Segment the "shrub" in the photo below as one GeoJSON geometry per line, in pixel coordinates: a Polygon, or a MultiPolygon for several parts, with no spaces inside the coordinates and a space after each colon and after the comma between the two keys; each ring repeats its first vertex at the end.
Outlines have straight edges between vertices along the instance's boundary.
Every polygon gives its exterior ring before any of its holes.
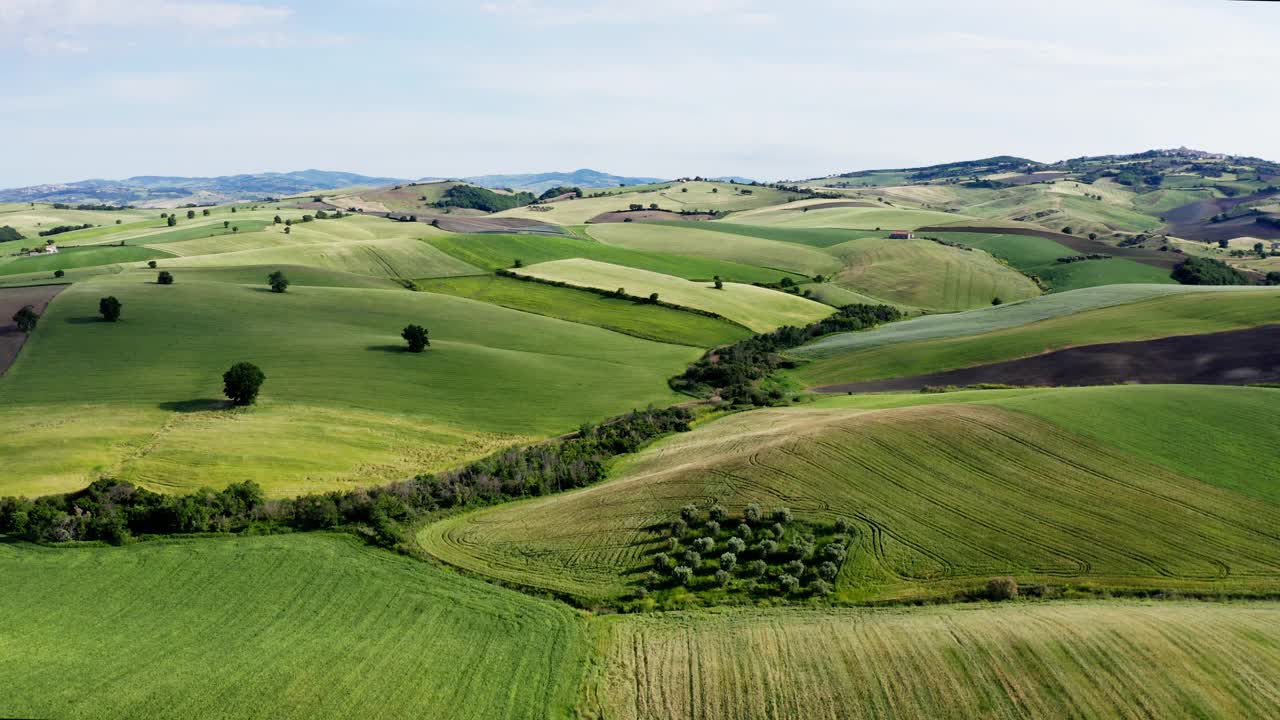
{"type": "Polygon", "coordinates": [[[744,518],[746,522],[753,523],[759,522],[762,518],[762,510],[759,504],[755,502],[748,504],[744,510],[744,518]]]}
{"type": "Polygon", "coordinates": [[[153,269],[157,268],[157,262],[154,260],[150,260],[147,264],[148,268],[153,269]]]}
{"type": "Polygon", "coordinates": [[[828,561],[822,563],[817,570],[819,576],[824,579],[832,582],[838,574],[839,570],[838,566],[832,562],[828,561]]]}
{"type": "Polygon", "coordinates": [[[686,586],[690,584],[693,578],[693,570],[687,566],[681,565],[674,568],[673,572],[673,576],[679,584],[686,586]]]}
{"type": "Polygon", "coordinates": [[[988,599],[995,601],[999,601],[1011,599],[1017,597],[1019,589],[1016,580],[1012,577],[992,577],[986,584],[985,594],[988,599]]]}
{"type": "Polygon", "coordinates": [[[784,565],[783,567],[786,573],[798,576],[802,575],[805,569],[803,562],[799,560],[791,560],[784,565]]]}
{"type": "Polygon", "coordinates": [[[684,520],[676,519],[671,522],[669,526],[669,531],[672,538],[682,538],[688,531],[688,525],[684,520]]]}
{"type": "Polygon", "coordinates": [[[764,540],[758,546],[760,554],[765,557],[771,556],[777,552],[778,546],[776,542],[772,540],[764,540]]]}
{"type": "Polygon", "coordinates": [[[105,321],[114,322],[119,319],[121,312],[121,304],[119,300],[113,296],[100,298],[99,307],[99,312],[105,321]]]}
{"type": "Polygon", "coordinates": [[[223,375],[224,383],[224,393],[235,405],[246,406],[255,403],[261,387],[266,377],[260,368],[248,362],[239,362],[234,365],[223,375]]]}
{"type": "Polygon", "coordinates": [[[688,550],[682,555],[682,559],[685,564],[691,567],[696,567],[700,565],[702,560],[700,553],[694,550],[688,550]]]}
{"type": "Polygon", "coordinates": [[[668,552],[675,552],[679,549],[680,545],[679,539],[675,537],[669,537],[666,544],[667,546],[668,552]]]}
{"type": "Polygon", "coordinates": [[[774,523],[771,528],[771,531],[775,539],[780,540],[785,536],[785,529],[783,525],[779,523],[774,523]]]}
{"type": "Polygon", "coordinates": [[[746,549],[746,545],[745,541],[737,537],[731,537],[727,542],[727,546],[730,552],[737,554],[743,553],[746,549]]]}
{"type": "Polygon", "coordinates": [[[277,270],[271,273],[268,277],[268,282],[272,292],[279,293],[285,293],[290,284],[289,281],[282,271],[277,270]]]}
{"type": "Polygon", "coordinates": [[[713,549],[715,544],[714,540],[708,537],[700,537],[693,541],[693,548],[699,552],[705,553],[709,552],[713,549]]]}
{"type": "Polygon", "coordinates": [[[796,577],[788,574],[785,574],[779,577],[779,584],[785,593],[794,593],[799,590],[800,582],[796,577]]]}
{"type": "Polygon", "coordinates": [[[170,285],[174,283],[174,277],[169,271],[159,271],[157,278],[157,283],[161,285],[170,285]]]}
{"type": "Polygon", "coordinates": [[[420,353],[430,345],[428,334],[428,330],[422,326],[414,324],[410,324],[403,329],[401,336],[407,343],[409,352],[420,353]]]}
{"type": "Polygon", "coordinates": [[[650,294],[649,299],[649,303],[657,303],[659,299],[659,294],[656,292],[650,294]]]}
{"type": "Polygon", "coordinates": [[[685,520],[688,523],[693,524],[696,522],[698,515],[698,510],[695,504],[685,504],[680,511],[681,518],[685,520]]]}
{"type": "Polygon", "coordinates": [[[739,524],[736,531],[738,536],[745,540],[751,540],[753,533],[751,526],[744,522],[739,524]]]}
{"type": "Polygon", "coordinates": [[[716,583],[722,587],[728,585],[732,577],[730,573],[724,569],[720,569],[715,572],[714,576],[716,583]]]}
{"type": "Polygon", "coordinates": [[[830,594],[831,590],[831,585],[826,581],[819,579],[812,584],[813,593],[819,596],[826,596],[830,594]]]}
{"type": "Polygon", "coordinates": [[[708,513],[711,520],[721,522],[727,518],[727,512],[723,507],[718,504],[710,506],[708,513]]]}
{"type": "Polygon", "coordinates": [[[844,534],[848,532],[850,528],[848,520],[842,517],[838,517],[834,523],[834,529],[836,533],[844,534]]]}
{"type": "Polygon", "coordinates": [[[847,554],[847,549],[843,544],[837,543],[832,543],[824,547],[822,554],[823,558],[836,562],[842,562],[847,554]]]}
{"type": "Polygon", "coordinates": [[[54,272],[54,278],[61,278],[65,276],[65,271],[60,269],[54,272]]]}
{"type": "Polygon", "coordinates": [[[792,521],[792,513],[787,507],[779,507],[772,510],[771,517],[775,523],[784,525],[792,521]]]}
{"type": "Polygon", "coordinates": [[[748,574],[754,577],[763,577],[767,571],[767,564],[762,560],[754,560],[746,564],[746,567],[748,574]]]}
{"type": "Polygon", "coordinates": [[[37,325],[39,318],[32,305],[26,305],[18,310],[12,317],[19,331],[28,334],[34,330],[37,325]]]}
{"type": "Polygon", "coordinates": [[[653,563],[656,570],[664,572],[670,570],[674,565],[674,563],[670,556],[665,553],[659,553],[654,556],[653,563]]]}
{"type": "Polygon", "coordinates": [[[177,220],[175,215],[170,215],[167,219],[167,226],[171,227],[176,226],[177,220]]]}
{"type": "Polygon", "coordinates": [[[718,561],[721,568],[725,570],[732,570],[737,564],[737,556],[731,552],[726,552],[721,555],[718,561]]]}
{"type": "Polygon", "coordinates": [[[706,533],[710,536],[714,537],[719,535],[721,531],[721,527],[719,522],[712,520],[708,520],[705,524],[706,533]]]}

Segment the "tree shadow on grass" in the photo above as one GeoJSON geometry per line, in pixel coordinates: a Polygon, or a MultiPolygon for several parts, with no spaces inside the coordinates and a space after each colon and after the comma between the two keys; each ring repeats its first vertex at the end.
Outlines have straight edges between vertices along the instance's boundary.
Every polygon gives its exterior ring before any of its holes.
{"type": "Polygon", "coordinates": [[[366,348],[367,351],[403,354],[409,354],[406,345],[392,344],[387,345],[371,345],[366,348]]]}
{"type": "Polygon", "coordinates": [[[158,404],[159,409],[182,413],[217,411],[230,409],[235,406],[228,400],[204,398],[181,401],[163,402],[158,404]]]}
{"type": "Polygon", "coordinates": [[[100,316],[83,316],[81,317],[72,317],[65,320],[67,324],[79,325],[90,324],[95,324],[105,322],[100,316]]]}

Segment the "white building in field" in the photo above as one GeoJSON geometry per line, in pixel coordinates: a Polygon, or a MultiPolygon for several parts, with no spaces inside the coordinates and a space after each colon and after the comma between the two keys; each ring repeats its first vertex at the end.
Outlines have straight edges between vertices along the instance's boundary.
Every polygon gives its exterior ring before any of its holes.
{"type": "Polygon", "coordinates": [[[59,250],[56,244],[50,243],[43,249],[43,254],[58,254],[59,250]]]}

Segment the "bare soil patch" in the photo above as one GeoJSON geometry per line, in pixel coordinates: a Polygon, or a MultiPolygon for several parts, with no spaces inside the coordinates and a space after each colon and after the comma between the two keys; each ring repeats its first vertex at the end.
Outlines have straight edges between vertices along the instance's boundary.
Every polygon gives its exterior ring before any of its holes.
{"type": "Polygon", "coordinates": [[[1016,235],[1045,238],[1059,243],[1081,254],[1107,254],[1170,270],[1184,259],[1181,255],[1131,247],[1120,247],[1086,237],[1039,229],[995,226],[967,226],[933,226],[920,228],[915,231],[918,236],[930,233],[968,233],[1016,235]]]}
{"type": "Polygon", "coordinates": [[[1216,223],[1209,222],[1213,216],[1230,211],[1239,205],[1275,196],[1274,192],[1262,192],[1230,198],[1217,198],[1200,200],[1168,211],[1162,215],[1168,225],[1169,233],[1178,237],[1209,242],[1245,236],[1254,236],[1267,239],[1280,239],[1280,228],[1256,222],[1256,217],[1247,215],[1216,223]]]}
{"type": "Polygon", "coordinates": [[[929,386],[963,386],[986,383],[1031,386],[1081,386],[1131,383],[1154,384],[1211,384],[1234,385],[1280,382],[1280,323],[1242,330],[1164,338],[1150,341],[1100,344],[1067,349],[1027,358],[926,375],[817,387],[815,391],[825,393],[910,391],[929,386]]]}
{"type": "Polygon", "coordinates": [[[699,221],[712,220],[716,216],[709,214],[684,214],[663,210],[642,210],[636,211],[626,210],[624,211],[613,211],[601,214],[589,219],[587,223],[620,223],[629,220],[635,222],[648,221],[699,221]]]}
{"type": "Polygon", "coordinates": [[[23,306],[32,305],[37,313],[42,315],[53,298],[69,285],[62,284],[28,287],[0,288],[0,376],[6,371],[16,358],[26,339],[26,334],[19,332],[12,318],[23,306]]]}

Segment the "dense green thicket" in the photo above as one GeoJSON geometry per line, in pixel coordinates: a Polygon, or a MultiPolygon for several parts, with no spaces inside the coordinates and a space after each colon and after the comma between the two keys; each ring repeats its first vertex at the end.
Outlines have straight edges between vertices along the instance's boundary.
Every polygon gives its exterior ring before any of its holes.
{"type": "Polygon", "coordinates": [[[550,188],[537,197],[539,201],[544,201],[556,197],[568,194],[572,194],[579,198],[583,197],[583,191],[580,187],[561,186],[550,188]]]}
{"type": "Polygon", "coordinates": [[[674,390],[704,396],[718,395],[723,400],[738,404],[771,405],[783,398],[782,391],[775,389],[767,393],[759,387],[759,382],[779,368],[791,367],[792,363],[778,355],[780,351],[797,347],[823,335],[869,329],[883,323],[901,319],[903,315],[897,308],[887,305],[854,304],[845,306],[827,318],[803,327],[785,326],[707,353],[681,375],[671,379],[670,384],[674,390]]]}
{"type": "Polygon", "coordinates": [[[251,481],[231,485],[221,491],[202,489],[187,495],[159,494],[122,481],[103,478],[80,492],[36,498],[0,497],[0,533],[35,542],[98,540],[120,545],[134,536],[184,533],[305,530],[351,527],[380,545],[393,546],[401,541],[404,524],[421,515],[443,509],[545,494],[584,486],[602,479],[611,459],[632,452],[663,434],[687,431],[693,414],[686,408],[638,410],[598,425],[584,425],[574,437],[538,445],[511,449],[456,470],[421,476],[384,486],[266,501],[262,489],[251,481]]]}
{"type": "Polygon", "coordinates": [[[1248,278],[1237,270],[1223,262],[1215,259],[1192,256],[1182,263],[1176,266],[1171,276],[1180,283],[1188,285],[1250,285],[1248,278]]]}
{"type": "MultiPolygon", "coordinates": [[[[55,202],[51,205],[55,209],[72,209],[84,211],[120,211],[134,209],[134,206],[130,205],[96,204],[79,204],[74,206],[64,203],[55,202]]],[[[193,205],[188,205],[188,207],[196,207],[193,205]]]]}
{"type": "Polygon", "coordinates": [[[11,226],[6,225],[4,226],[0,226],[0,242],[15,241],[25,239],[24,236],[11,226]]]}
{"type": "Polygon", "coordinates": [[[40,237],[46,237],[93,227],[92,224],[87,223],[80,225],[64,225],[56,226],[47,230],[41,231],[38,233],[40,237]]]}
{"type": "Polygon", "coordinates": [[[477,209],[489,212],[497,212],[527,205],[535,201],[533,194],[528,192],[518,192],[510,194],[500,194],[487,189],[468,185],[456,185],[445,192],[443,198],[435,204],[440,207],[453,207],[477,209]]]}

